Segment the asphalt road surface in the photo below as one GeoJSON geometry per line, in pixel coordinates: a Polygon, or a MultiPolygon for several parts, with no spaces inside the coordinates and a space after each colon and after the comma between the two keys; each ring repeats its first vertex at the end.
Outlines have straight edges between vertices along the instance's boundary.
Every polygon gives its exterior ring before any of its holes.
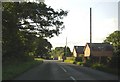
{"type": "Polygon", "coordinates": [[[118,77],[114,75],[103,72],[96,70],[90,69],[92,68],[82,67],[77,65],[64,63],[65,62],[58,62],[54,60],[43,60],[45,61],[41,64],[29,70],[23,74],[13,80],[75,80],[73,81],[78,80],[118,80],[118,77]]]}

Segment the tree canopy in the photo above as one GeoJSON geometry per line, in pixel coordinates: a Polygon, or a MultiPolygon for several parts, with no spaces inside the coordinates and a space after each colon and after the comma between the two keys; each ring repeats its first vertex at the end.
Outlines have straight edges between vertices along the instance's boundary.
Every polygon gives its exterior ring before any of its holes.
{"type": "Polygon", "coordinates": [[[105,43],[109,43],[113,45],[114,49],[114,52],[119,55],[120,53],[120,31],[115,31],[112,33],[107,37],[106,38],[104,41],[105,43]]]}
{"type": "Polygon", "coordinates": [[[69,47],[68,46],[66,47],[65,45],[64,50],[64,56],[68,57],[71,56],[71,51],[69,47]]]}
{"type": "Polygon", "coordinates": [[[115,31],[112,33],[107,37],[106,38],[104,41],[105,43],[109,43],[113,46],[114,50],[114,53],[112,58],[110,59],[109,60],[109,64],[113,69],[113,67],[116,68],[114,67],[118,68],[119,67],[118,62],[119,64],[120,51],[120,37],[119,39],[120,35],[120,31],[115,31]]]}
{"type": "Polygon", "coordinates": [[[23,59],[25,58],[26,60],[26,56],[30,56],[38,54],[45,54],[49,51],[52,46],[50,42],[46,39],[44,38],[48,37],[50,38],[55,36],[56,35],[58,36],[61,32],[64,27],[63,21],[62,21],[65,16],[67,16],[67,14],[68,12],[61,9],[60,9],[56,11],[52,8],[44,3],[26,2],[3,2],[2,5],[4,10],[2,13],[2,26],[3,40],[2,38],[3,60],[10,57],[17,58],[23,59]]]}
{"type": "Polygon", "coordinates": [[[63,57],[63,56],[67,57],[71,56],[71,52],[69,47],[65,48],[67,47],[56,47],[55,49],[50,52],[50,54],[54,57],[59,57],[57,56],[63,57]]]}
{"type": "Polygon", "coordinates": [[[61,58],[64,54],[64,47],[56,47],[55,49],[50,52],[51,56],[56,57],[61,56],[61,58]]]}
{"type": "Polygon", "coordinates": [[[18,28],[22,31],[26,31],[30,33],[35,33],[37,35],[44,37],[52,37],[55,35],[53,34],[58,35],[59,35],[61,31],[64,27],[63,22],[62,20],[64,16],[67,16],[68,11],[64,11],[61,9],[57,11],[56,11],[52,8],[47,6],[47,5],[43,3],[39,3],[38,5],[38,3],[24,2],[21,3],[17,2],[10,2],[6,3],[3,3],[3,9],[4,7],[3,16],[3,26],[6,27],[8,25],[15,25],[15,26],[10,28],[10,29],[13,28],[18,28]]]}

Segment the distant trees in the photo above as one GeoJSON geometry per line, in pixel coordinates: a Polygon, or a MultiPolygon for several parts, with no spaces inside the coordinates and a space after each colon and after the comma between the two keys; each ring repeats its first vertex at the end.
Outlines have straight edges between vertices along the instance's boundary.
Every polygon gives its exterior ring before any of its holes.
{"type": "Polygon", "coordinates": [[[61,32],[64,27],[64,25],[62,20],[66,15],[67,17],[67,11],[64,11],[61,9],[57,11],[56,11],[52,8],[47,6],[46,4],[42,3],[21,2],[20,2],[4,2],[2,3],[4,10],[2,13],[2,30],[3,34],[2,45],[3,57],[3,61],[7,59],[13,58],[17,58],[21,60],[26,59],[31,56],[38,55],[46,54],[50,49],[52,46],[48,40],[44,38],[48,37],[50,38],[55,36],[56,35],[58,36],[61,32]]]}
{"type": "Polygon", "coordinates": [[[61,59],[64,55],[64,57],[68,57],[71,56],[71,52],[69,47],[65,48],[67,47],[56,47],[55,49],[50,52],[51,56],[56,57],[61,57],[61,59]]]}
{"type": "Polygon", "coordinates": [[[61,58],[64,54],[64,47],[57,47],[49,53],[52,55],[50,56],[57,57],[61,56],[61,58]]]}
{"type": "Polygon", "coordinates": [[[71,56],[71,53],[70,48],[65,46],[64,49],[64,56],[67,56],[65,57],[70,56],[71,56]]]}

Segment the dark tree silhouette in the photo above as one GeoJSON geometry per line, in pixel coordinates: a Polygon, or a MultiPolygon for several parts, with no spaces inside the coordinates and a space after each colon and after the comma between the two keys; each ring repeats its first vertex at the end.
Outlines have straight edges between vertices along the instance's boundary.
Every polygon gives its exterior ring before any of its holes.
{"type": "MultiPolygon", "coordinates": [[[[2,27],[3,37],[2,41],[3,55],[3,60],[6,58],[10,59],[10,57],[13,58],[19,58],[20,60],[32,55],[37,53],[39,52],[35,50],[38,49],[36,50],[44,49],[45,45],[44,48],[42,44],[40,49],[40,45],[36,45],[36,41],[38,41],[38,37],[43,39],[39,39],[42,40],[37,43],[40,44],[47,43],[47,47],[48,46],[51,44],[45,39],[43,38],[48,37],[50,38],[56,35],[58,36],[61,32],[64,27],[64,25],[62,20],[66,15],[67,17],[67,11],[65,11],[61,9],[57,11],[56,11],[52,8],[43,3],[38,3],[32,2],[34,3],[28,2],[4,2],[2,3],[4,11],[2,13],[2,27]]],[[[43,52],[41,51],[40,51],[41,53],[43,52]]]]}

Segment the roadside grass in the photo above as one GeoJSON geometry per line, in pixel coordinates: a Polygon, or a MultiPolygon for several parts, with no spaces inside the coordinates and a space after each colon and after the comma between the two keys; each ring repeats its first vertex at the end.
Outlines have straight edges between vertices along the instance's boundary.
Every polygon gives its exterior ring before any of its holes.
{"type": "Polygon", "coordinates": [[[84,63],[79,61],[75,61],[75,59],[66,59],[64,62],[78,65],[92,68],[93,69],[99,70],[104,72],[109,73],[114,75],[120,76],[119,73],[120,75],[120,72],[118,68],[116,67],[117,68],[113,67],[109,67],[103,64],[97,63],[92,63],[89,61],[86,62],[88,63],[84,63]]]}
{"type": "Polygon", "coordinates": [[[15,61],[11,63],[6,64],[8,65],[3,65],[2,68],[2,80],[11,80],[23,73],[28,70],[31,69],[31,68],[36,66],[37,65],[41,64],[42,62],[42,60],[33,60],[24,62],[16,61],[15,61]]]}
{"type": "Polygon", "coordinates": [[[82,62],[76,62],[77,65],[83,66],[84,63],[82,62]]]}
{"type": "Polygon", "coordinates": [[[34,58],[34,60],[43,61],[45,59],[41,58],[34,58]]]}
{"type": "Polygon", "coordinates": [[[81,61],[77,61],[76,62],[75,57],[70,57],[65,60],[64,61],[64,62],[74,64],[78,65],[83,66],[83,62],[81,61]]]}
{"type": "Polygon", "coordinates": [[[120,75],[117,74],[120,74],[119,70],[117,69],[119,68],[116,68],[112,67],[112,68],[102,64],[96,63],[93,64],[89,62],[85,63],[77,61],[76,61],[73,59],[68,59],[64,61],[64,62],[78,65],[92,68],[93,69],[99,70],[104,72],[109,73],[115,75],[120,76],[120,75]]]}
{"type": "Polygon", "coordinates": [[[118,71],[119,72],[117,68],[111,68],[106,66],[102,64],[96,63],[97,64],[92,64],[91,68],[105,72],[110,73],[116,75],[118,75],[118,71]]]}
{"type": "Polygon", "coordinates": [[[75,62],[75,57],[65,57],[67,58],[63,61],[66,63],[69,63],[74,64],[75,62]]]}
{"type": "Polygon", "coordinates": [[[65,63],[69,63],[73,64],[74,62],[74,60],[64,60],[65,63]]]}
{"type": "Polygon", "coordinates": [[[116,67],[117,68],[113,67],[109,67],[103,64],[95,63],[94,64],[90,63],[84,64],[86,63],[74,61],[73,64],[76,64],[81,66],[90,67],[90,68],[102,71],[108,73],[115,75],[120,76],[119,73],[120,75],[119,69],[116,67]]]}

